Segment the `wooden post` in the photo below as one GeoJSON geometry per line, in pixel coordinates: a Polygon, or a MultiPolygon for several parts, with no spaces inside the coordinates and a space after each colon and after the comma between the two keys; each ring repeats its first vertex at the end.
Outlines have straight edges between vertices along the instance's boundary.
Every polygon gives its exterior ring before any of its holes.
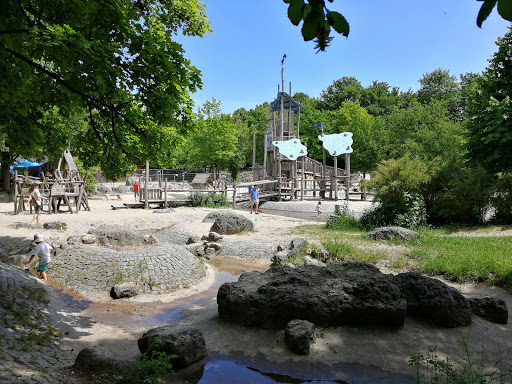
{"type": "Polygon", "coordinates": [[[252,159],[253,177],[253,181],[256,181],[258,177],[257,173],[256,164],[256,134],[253,134],[253,155],[252,159]]]}
{"type": "MultiPolygon", "coordinates": [[[[302,169],[301,188],[301,201],[303,201],[305,192],[304,193],[305,183],[305,156],[302,156],[302,160],[301,158],[302,164],[302,169]]],[[[300,118],[300,113],[299,116],[300,118]]]]}
{"type": "Polygon", "coordinates": [[[236,181],[234,181],[233,184],[233,199],[232,203],[233,207],[235,207],[236,197],[237,188],[236,187],[236,181]]]}
{"type": "MultiPolygon", "coordinates": [[[[334,156],[334,197],[336,202],[338,199],[338,186],[337,182],[338,178],[337,173],[337,156],[334,156]]],[[[332,190],[332,185],[331,188],[332,190]]]]}
{"type": "Polygon", "coordinates": [[[164,195],[164,208],[166,209],[168,207],[167,196],[167,192],[168,184],[167,179],[165,179],[165,183],[164,186],[165,184],[164,195]]]}
{"type": "Polygon", "coordinates": [[[148,188],[149,180],[149,161],[146,161],[146,168],[145,187],[145,209],[149,209],[149,192],[148,188]]]}
{"type": "Polygon", "coordinates": [[[350,186],[350,153],[346,153],[345,156],[345,170],[346,176],[345,174],[346,184],[346,200],[349,200],[350,186]]]}

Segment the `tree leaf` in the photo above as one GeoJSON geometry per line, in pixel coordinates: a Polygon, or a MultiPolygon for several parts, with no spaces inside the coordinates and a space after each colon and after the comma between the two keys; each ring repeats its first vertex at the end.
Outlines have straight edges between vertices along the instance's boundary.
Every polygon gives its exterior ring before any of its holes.
{"type": "Polygon", "coordinates": [[[303,17],[304,9],[305,4],[303,0],[292,0],[288,9],[288,17],[292,23],[296,26],[299,24],[303,17]]]}
{"type": "Polygon", "coordinates": [[[309,41],[314,39],[319,34],[322,23],[324,20],[323,15],[313,11],[312,10],[304,20],[304,23],[302,29],[302,34],[305,41],[309,41]]]}
{"type": "Polygon", "coordinates": [[[343,35],[343,36],[348,37],[350,29],[349,24],[345,18],[344,16],[337,12],[333,11],[334,12],[329,12],[327,15],[327,19],[329,23],[329,25],[333,27],[335,31],[343,35]]]}
{"type": "Polygon", "coordinates": [[[285,4],[286,3],[289,4],[292,0],[283,0],[285,4]]]}
{"type": "Polygon", "coordinates": [[[477,26],[481,28],[483,21],[485,21],[491,12],[495,5],[497,1],[498,0],[484,0],[484,2],[481,8],[477,17],[477,26]]]}
{"type": "Polygon", "coordinates": [[[498,0],[498,11],[501,16],[505,19],[509,21],[512,21],[512,2],[509,0],[498,0]]]}

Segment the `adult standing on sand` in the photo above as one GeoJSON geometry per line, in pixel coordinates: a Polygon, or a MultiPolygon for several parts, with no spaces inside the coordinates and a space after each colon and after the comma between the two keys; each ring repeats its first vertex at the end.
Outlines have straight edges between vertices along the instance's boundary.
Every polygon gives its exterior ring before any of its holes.
{"type": "Polygon", "coordinates": [[[133,183],[134,200],[137,201],[139,200],[139,185],[137,181],[135,181],[134,185],[133,183]]]}
{"type": "Polygon", "coordinates": [[[39,257],[39,261],[38,270],[40,274],[40,278],[47,283],[47,278],[46,269],[51,260],[50,254],[56,251],[48,244],[44,240],[42,234],[35,234],[34,240],[37,244],[33,252],[28,261],[24,263],[25,265],[30,263],[34,259],[35,255],[39,257]]]}
{"type": "Polygon", "coordinates": [[[259,190],[257,185],[254,185],[254,186],[250,191],[251,198],[250,196],[251,204],[250,212],[252,215],[253,211],[253,206],[255,209],[255,214],[258,214],[259,198],[259,190]]]}
{"type": "Polygon", "coordinates": [[[36,224],[40,224],[39,217],[42,206],[42,200],[43,198],[39,190],[39,184],[35,184],[32,191],[31,192],[31,201],[35,209],[35,213],[32,219],[32,223],[36,222],[36,224]]]}

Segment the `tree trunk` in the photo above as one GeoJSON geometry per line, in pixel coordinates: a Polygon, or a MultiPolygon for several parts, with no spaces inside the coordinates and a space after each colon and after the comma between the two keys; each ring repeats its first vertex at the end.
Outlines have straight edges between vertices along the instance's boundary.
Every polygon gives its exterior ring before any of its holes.
{"type": "Polygon", "coordinates": [[[1,183],[2,189],[3,191],[7,191],[11,189],[10,182],[10,175],[9,168],[13,159],[9,154],[8,152],[1,152],[0,156],[1,166],[0,172],[1,178],[1,183]]]}

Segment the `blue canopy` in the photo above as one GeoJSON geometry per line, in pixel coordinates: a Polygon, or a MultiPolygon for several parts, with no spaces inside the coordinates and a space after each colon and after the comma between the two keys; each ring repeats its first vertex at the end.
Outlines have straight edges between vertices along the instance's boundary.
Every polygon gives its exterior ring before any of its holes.
{"type": "Polygon", "coordinates": [[[41,164],[36,162],[31,162],[27,160],[22,160],[22,161],[14,163],[13,168],[22,168],[37,167],[41,166],[41,164]]]}

